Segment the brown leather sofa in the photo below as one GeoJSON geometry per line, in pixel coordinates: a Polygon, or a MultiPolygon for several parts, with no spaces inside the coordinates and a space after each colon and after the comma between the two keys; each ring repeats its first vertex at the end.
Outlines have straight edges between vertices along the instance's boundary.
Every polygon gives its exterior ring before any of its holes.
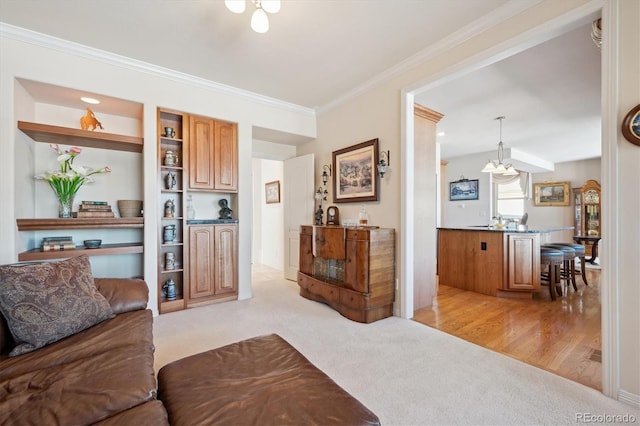
{"type": "Polygon", "coordinates": [[[154,369],[154,351],[152,331],[152,312],[146,308],[148,300],[148,288],[144,281],[136,279],[105,279],[95,278],[95,285],[107,300],[116,316],[80,332],[31,352],[12,357],[7,357],[14,344],[4,318],[0,314],[0,424],[33,425],[86,425],[91,424],[114,425],[168,425],[167,414],[162,403],[156,399],[156,379],[154,369]]]}
{"type": "Polygon", "coordinates": [[[115,316],[55,342],[11,358],[7,354],[16,347],[4,317],[0,314],[0,425],[169,425],[218,424],[296,424],[326,424],[379,425],[378,417],[334,382],[281,337],[274,335],[256,337],[179,360],[162,367],[159,376],[159,393],[154,370],[154,350],[152,332],[152,312],[147,309],[148,289],[144,281],[135,279],[95,278],[95,285],[110,306],[115,316]]]}

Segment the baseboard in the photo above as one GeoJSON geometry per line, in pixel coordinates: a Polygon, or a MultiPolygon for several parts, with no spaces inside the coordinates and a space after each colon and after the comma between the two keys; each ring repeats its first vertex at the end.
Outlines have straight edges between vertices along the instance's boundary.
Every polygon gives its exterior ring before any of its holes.
{"type": "Polygon", "coordinates": [[[640,395],[634,394],[623,390],[619,390],[618,393],[618,400],[632,406],[640,408],[640,395]]]}

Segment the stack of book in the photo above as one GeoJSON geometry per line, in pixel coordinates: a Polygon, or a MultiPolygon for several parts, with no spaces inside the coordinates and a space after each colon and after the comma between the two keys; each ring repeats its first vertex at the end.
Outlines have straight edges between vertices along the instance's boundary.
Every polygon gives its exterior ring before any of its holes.
{"type": "Polygon", "coordinates": [[[71,236],[63,236],[61,237],[46,237],[42,239],[41,248],[42,251],[69,250],[72,250],[76,248],[71,236]]]}
{"type": "Polygon", "coordinates": [[[77,212],[74,213],[74,217],[79,218],[111,218],[116,217],[110,205],[105,201],[82,201],[77,212]]]}

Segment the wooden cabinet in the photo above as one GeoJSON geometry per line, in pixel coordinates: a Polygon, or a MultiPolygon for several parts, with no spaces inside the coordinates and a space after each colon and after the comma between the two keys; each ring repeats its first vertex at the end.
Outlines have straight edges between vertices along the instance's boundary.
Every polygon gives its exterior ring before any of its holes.
{"type": "Polygon", "coordinates": [[[532,293],[540,290],[540,233],[512,233],[500,231],[449,229],[438,229],[438,269],[439,283],[445,285],[492,296],[507,297],[531,297],[532,293]]]}
{"type": "Polygon", "coordinates": [[[507,253],[506,265],[507,269],[506,285],[504,290],[513,291],[529,291],[536,292],[540,290],[540,245],[539,234],[529,233],[506,233],[507,253]]]}
{"type": "Polygon", "coordinates": [[[336,226],[302,226],[300,238],[300,266],[298,274],[298,284],[300,288],[300,295],[306,298],[328,304],[349,319],[360,322],[369,323],[392,315],[395,296],[395,230],[372,227],[358,228],[351,228],[336,226]]]}
{"type": "Polygon", "coordinates": [[[189,290],[187,304],[189,306],[214,300],[228,300],[237,298],[237,225],[231,224],[207,224],[203,225],[189,225],[189,290]]]}
{"type": "Polygon", "coordinates": [[[237,150],[237,127],[236,123],[230,123],[206,117],[191,115],[189,119],[190,138],[189,143],[189,189],[225,192],[237,192],[238,169],[237,150]]]}
{"type": "MultiPolygon", "coordinates": [[[[597,237],[601,237],[601,186],[596,180],[589,180],[579,188],[573,188],[574,210],[574,227],[576,236],[597,237]]],[[[586,257],[593,256],[593,242],[585,242],[586,257]]]]}
{"type": "Polygon", "coordinates": [[[159,310],[161,314],[178,310],[185,309],[185,286],[188,281],[188,277],[185,268],[185,220],[184,216],[186,172],[183,161],[188,152],[188,147],[185,141],[188,136],[185,115],[179,112],[158,108],[158,127],[158,182],[159,222],[158,231],[158,285],[159,310]],[[170,290],[169,286],[175,287],[175,294],[170,290]],[[172,129],[172,133],[167,133],[166,129],[172,129]]]}
{"type": "MultiPolygon", "coordinates": [[[[98,132],[23,121],[18,121],[18,128],[36,142],[60,144],[137,153],[141,153],[143,146],[143,138],[103,132],[98,132]]],[[[135,229],[144,227],[144,218],[67,218],[63,219],[55,218],[25,218],[16,220],[19,231],[62,230],[97,229],[135,229]]],[[[86,249],[83,245],[78,245],[75,250],[42,252],[39,247],[18,254],[18,261],[35,261],[68,258],[83,255],[95,256],[129,254],[141,254],[145,249],[141,241],[132,243],[105,244],[95,249],[86,249]]]]}

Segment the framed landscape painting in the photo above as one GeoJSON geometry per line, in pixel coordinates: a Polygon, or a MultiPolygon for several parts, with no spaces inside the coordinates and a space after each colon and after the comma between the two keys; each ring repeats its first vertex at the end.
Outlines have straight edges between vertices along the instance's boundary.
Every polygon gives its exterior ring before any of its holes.
{"type": "Polygon", "coordinates": [[[450,182],[450,201],[473,200],[479,200],[478,181],[477,179],[473,180],[463,179],[458,181],[450,182]]]}
{"type": "Polygon", "coordinates": [[[378,139],[373,139],[362,143],[333,152],[333,197],[335,203],[346,202],[378,201],[378,186],[376,168],[378,161],[378,139]]]}
{"type": "Polygon", "coordinates": [[[569,182],[547,182],[543,183],[534,183],[534,206],[568,206],[570,202],[569,193],[569,182]]]}

